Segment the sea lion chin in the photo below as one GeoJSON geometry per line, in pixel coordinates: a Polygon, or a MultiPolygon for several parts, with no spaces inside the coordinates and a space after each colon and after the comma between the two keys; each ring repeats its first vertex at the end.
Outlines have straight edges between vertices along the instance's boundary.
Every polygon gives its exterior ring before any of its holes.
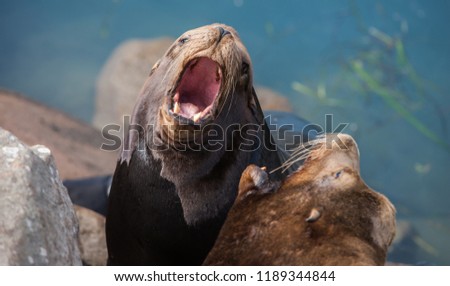
{"type": "MultiPolygon", "coordinates": [[[[176,265],[200,264],[213,244],[228,211],[236,197],[240,175],[248,164],[261,164],[273,168],[280,164],[278,154],[272,141],[253,87],[251,59],[234,28],[221,24],[213,24],[188,31],[180,36],[154,66],[141,91],[134,109],[129,130],[114,176],[111,189],[106,226],[109,257],[109,264],[160,264],[176,265]]],[[[270,177],[281,178],[279,171],[270,177]]]]}
{"type": "Polygon", "coordinates": [[[385,265],[386,254],[395,234],[395,208],[385,196],[370,189],[360,177],[358,147],[351,136],[343,134],[330,134],[310,142],[305,148],[299,148],[289,160],[284,164],[284,168],[299,160],[306,160],[300,169],[281,182],[280,186],[270,181],[265,170],[253,165],[248,166],[241,177],[238,196],[227,218],[215,244],[203,265],[385,265]]]}

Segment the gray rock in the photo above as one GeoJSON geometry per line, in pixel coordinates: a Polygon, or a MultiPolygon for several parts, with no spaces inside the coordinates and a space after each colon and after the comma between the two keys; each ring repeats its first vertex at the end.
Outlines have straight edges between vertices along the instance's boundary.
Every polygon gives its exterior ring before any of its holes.
{"type": "MultiPolygon", "coordinates": [[[[131,115],[137,97],[152,67],[157,61],[166,51],[173,42],[172,38],[161,38],[150,40],[130,40],[123,43],[117,47],[104,66],[97,80],[96,95],[96,110],[92,125],[100,129],[109,124],[117,124],[123,126],[123,115],[131,115]]],[[[268,88],[260,86],[256,86],[256,91],[263,110],[269,110],[292,111],[291,106],[287,98],[268,88]]]]}
{"type": "Polygon", "coordinates": [[[78,223],[73,207],[66,190],[59,178],[50,150],[44,146],[38,145],[29,148],[8,131],[0,128],[0,261],[0,265],[80,265],[81,261],[78,246],[78,223]]]}
{"type": "Polygon", "coordinates": [[[83,262],[88,265],[95,266],[102,266],[106,265],[107,257],[107,252],[105,230],[105,217],[91,210],[75,205],[75,210],[78,218],[80,229],[79,236],[81,255],[83,262]]]}
{"type": "Polygon", "coordinates": [[[100,129],[109,124],[117,124],[122,125],[123,120],[122,116],[131,114],[137,97],[139,92],[150,72],[152,67],[165,52],[169,46],[173,43],[174,39],[168,38],[161,38],[150,40],[139,40],[135,39],[127,41],[118,46],[109,58],[103,68],[97,80],[96,93],[96,110],[93,121],[94,126],[100,129]]]}

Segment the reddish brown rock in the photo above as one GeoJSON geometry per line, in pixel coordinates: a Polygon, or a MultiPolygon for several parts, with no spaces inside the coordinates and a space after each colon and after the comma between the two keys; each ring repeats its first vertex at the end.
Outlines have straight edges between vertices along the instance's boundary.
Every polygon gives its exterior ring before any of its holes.
{"type": "Polygon", "coordinates": [[[79,237],[81,256],[83,263],[93,266],[105,266],[107,259],[107,253],[105,231],[105,217],[95,212],[85,208],[75,205],[75,209],[79,223],[79,237]]]}
{"type": "Polygon", "coordinates": [[[51,150],[54,157],[62,179],[71,179],[110,174],[114,171],[117,156],[115,152],[107,152],[100,149],[103,140],[100,131],[75,119],[69,117],[61,112],[32,101],[16,93],[3,90],[0,90],[0,127],[1,127],[13,133],[28,145],[42,144],[46,146],[51,150]]]}
{"type": "Polygon", "coordinates": [[[271,89],[263,86],[257,86],[255,89],[262,108],[264,110],[275,110],[280,111],[291,112],[292,110],[291,104],[290,104],[288,99],[286,97],[271,89]]]}

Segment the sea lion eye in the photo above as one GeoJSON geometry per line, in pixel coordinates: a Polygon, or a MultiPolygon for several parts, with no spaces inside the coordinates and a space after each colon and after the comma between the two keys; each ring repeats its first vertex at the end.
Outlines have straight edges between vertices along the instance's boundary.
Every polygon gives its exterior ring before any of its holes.
{"type": "Polygon", "coordinates": [[[249,68],[249,64],[245,62],[243,62],[242,65],[242,74],[248,74],[249,68]]]}
{"type": "Polygon", "coordinates": [[[179,39],[178,42],[181,46],[182,45],[188,41],[189,39],[189,37],[183,37],[179,39]]]}

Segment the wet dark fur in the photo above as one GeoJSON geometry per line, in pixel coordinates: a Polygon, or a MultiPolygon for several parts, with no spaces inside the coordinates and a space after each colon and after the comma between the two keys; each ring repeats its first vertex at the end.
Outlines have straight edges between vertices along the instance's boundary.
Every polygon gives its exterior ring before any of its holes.
{"type": "MultiPolygon", "coordinates": [[[[259,139],[271,145],[269,131],[263,120],[263,115],[256,98],[252,84],[251,69],[248,75],[241,75],[240,62],[250,60],[245,50],[231,53],[227,50],[221,51],[220,43],[234,39],[239,46],[241,44],[235,31],[230,27],[220,25],[225,29],[232,31],[232,38],[223,39],[217,45],[218,23],[188,32],[179,39],[187,38],[192,41],[184,44],[184,40],[177,40],[153,70],[142,91],[135,108],[132,119],[132,126],[138,124],[145,127],[130,132],[124,143],[124,150],[117,165],[111,189],[106,226],[109,265],[197,265],[201,264],[211,247],[236,196],[240,175],[250,162],[272,168],[280,164],[277,153],[261,147],[249,152],[235,148],[231,151],[227,151],[223,148],[216,151],[178,151],[172,148],[165,150],[156,150],[155,144],[167,141],[165,130],[158,124],[167,118],[163,109],[176,83],[181,63],[186,63],[194,54],[203,53],[202,45],[196,45],[196,41],[210,45],[215,60],[220,61],[222,57],[233,57],[224,59],[224,80],[229,81],[227,93],[220,95],[221,106],[217,110],[214,122],[223,127],[235,124],[255,123],[261,127],[255,133],[259,139]],[[144,140],[145,134],[149,135],[147,144],[144,140]]],[[[226,146],[238,145],[251,135],[228,132],[223,139],[226,146]]],[[[278,179],[281,175],[277,173],[273,177],[278,179]]],[[[255,143],[248,148],[255,148],[255,143]]],[[[176,139],[172,145],[179,143],[176,139]]]]}

